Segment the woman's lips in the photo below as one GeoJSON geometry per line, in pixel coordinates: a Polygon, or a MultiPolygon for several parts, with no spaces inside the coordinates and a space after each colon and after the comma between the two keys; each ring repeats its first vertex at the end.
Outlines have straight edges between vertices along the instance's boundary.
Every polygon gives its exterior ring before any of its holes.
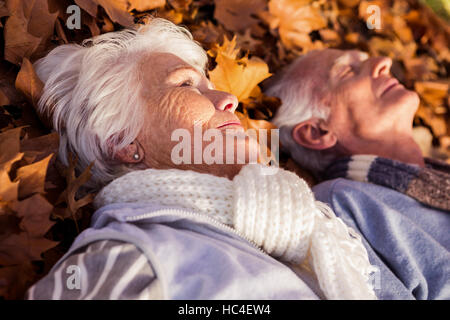
{"type": "Polygon", "coordinates": [[[221,125],[217,127],[219,129],[230,126],[238,126],[242,127],[242,126],[240,122],[241,121],[237,121],[233,120],[231,121],[227,121],[222,124],[221,125]]]}

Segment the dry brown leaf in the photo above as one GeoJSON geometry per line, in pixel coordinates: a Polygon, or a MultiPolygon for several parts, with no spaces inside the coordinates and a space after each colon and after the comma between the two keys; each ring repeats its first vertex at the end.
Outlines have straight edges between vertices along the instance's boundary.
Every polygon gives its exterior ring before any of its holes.
{"type": "MultiPolygon", "coordinates": [[[[0,18],[2,17],[9,16],[9,11],[6,6],[6,3],[4,1],[0,1],[0,18]]],[[[0,27],[2,26],[0,21],[0,27]]]]}
{"type": "Polygon", "coordinates": [[[411,79],[418,80],[432,80],[437,79],[437,74],[436,74],[439,70],[435,60],[428,56],[420,56],[420,57],[408,59],[404,59],[403,62],[405,66],[407,76],[411,79]]]}
{"type": "Polygon", "coordinates": [[[10,100],[6,93],[0,88],[0,106],[7,105],[11,104],[10,103],[10,100]]]}
{"type": "Polygon", "coordinates": [[[183,10],[187,11],[189,8],[189,7],[193,0],[168,0],[168,2],[171,6],[177,10],[183,10]]]}
{"type": "Polygon", "coordinates": [[[416,117],[422,118],[431,128],[434,136],[435,136],[439,137],[447,134],[447,125],[444,119],[441,117],[435,114],[432,109],[426,106],[421,103],[419,106],[418,110],[416,113],[416,117]]]}
{"type": "Polygon", "coordinates": [[[369,41],[368,46],[370,55],[375,56],[387,56],[391,58],[396,60],[405,61],[411,59],[415,54],[416,48],[417,50],[417,45],[413,42],[404,45],[397,39],[392,40],[386,39],[379,37],[372,37],[369,41]]]}
{"type": "Polygon", "coordinates": [[[0,265],[7,266],[26,263],[30,261],[42,260],[41,254],[57,245],[57,242],[52,241],[42,237],[32,237],[25,231],[18,234],[12,234],[4,238],[0,244],[0,265]]]}
{"type": "Polygon", "coordinates": [[[36,194],[28,198],[17,203],[14,207],[15,211],[17,211],[17,217],[22,218],[20,225],[21,229],[27,232],[30,236],[35,237],[43,237],[47,232],[54,224],[54,222],[50,220],[50,215],[54,207],[40,194],[36,194]]]}
{"type": "Polygon", "coordinates": [[[128,11],[136,10],[139,11],[146,11],[165,6],[166,0],[128,0],[130,6],[129,7],[128,11]]]}
{"type": "Polygon", "coordinates": [[[237,55],[239,51],[236,47],[236,36],[230,42],[226,37],[222,46],[218,46],[216,50],[216,65],[215,69],[209,72],[210,78],[213,83],[218,90],[229,92],[235,95],[240,102],[260,91],[258,84],[259,83],[272,75],[268,71],[268,66],[261,58],[253,57],[249,60],[247,56],[239,59],[237,55]]]}
{"type": "Polygon", "coordinates": [[[39,161],[40,160],[49,155],[53,153],[57,154],[59,143],[59,134],[56,132],[52,132],[52,133],[38,137],[30,139],[23,139],[20,144],[20,151],[28,154],[31,152],[38,152],[40,155],[39,161]]]}
{"type": "Polygon", "coordinates": [[[198,25],[193,26],[191,29],[194,39],[202,44],[205,48],[212,48],[217,43],[222,40],[225,33],[224,29],[221,25],[217,26],[208,20],[207,22],[203,21],[198,25]]]}
{"type": "MultiPolygon", "coordinates": [[[[37,104],[41,95],[44,85],[35,72],[32,64],[28,59],[24,58],[21,68],[18,74],[15,82],[15,86],[17,90],[24,94],[28,101],[33,105],[36,110],[37,104]]],[[[49,114],[44,114],[36,113],[43,124],[48,128],[52,128],[51,115],[51,110],[49,114]]]]}
{"type": "Polygon", "coordinates": [[[68,40],[63,27],[59,19],[56,19],[55,26],[56,32],[58,36],[59,40],[59,44],[67,44],[68,42],[68,40]]]}
{"type": "Polygon", "coordinates": [[[330,29],[323,29],[319,30],[319,32],[320,35],[322,40],[327,43],[333,43],[331,44],[336,45],[340,44],[340,37],[338,33],[334,30],[330,29]]]}
{"type": "Polygon", "coordinates": [[[26,22],[23,18],[13,16],[9,17],[5,24],[4,36],[5,38],[5,59],[13,63],[18,64],[23,60],[21,59],[25,57],[30,58],[37,49],[42,39],[27,33],[26,22]]]}
{"type": "Polygon", "coordinates": [[[24,58],[22,64],[21,68],[16,79],[15,85],[17,89],[25,95],[29,101],[36,105],[41,95],[42,90],[44,86],[43,82],[39,78],[36,74],[32,65],[30,61],[26,58],[24,58]]]}
{"type": "Polygon", "coordinates": [[[19,182],[12,182],[8,173],[10,171],[12,164],[13,164],[23,158],[24,153],[20,153],[20,136],[21,128],[14,128],[16,129],[9,130],[0,134],[0,150],[2,151],[0,154],[0,201],[14,201],[18,199],[19,182]]]}
{"type": "Polygon", "coordinates": [[[413,35],[411,30],[407,24],[403,17],[398,16],[394,16],[392,22],[393,30],[395,33],[403,43],[408,43],[412,41],[413,41],[413,35]]]}
{"type": "Polygon", "coordinates": [[[58,14],[49,12],[48,4],[47,0],[35,0],[31,2],[20,0],[8,0],[6,3],[11,16],[6,21],[4,34],[5,36],[5,59],[18,65],[24,57],[29,58],[35,55],[38,55],[45,51],[49,40],[53,32],[54,24],[58,14]]]}
{"type": "Polygon", "coordinates": [[[6,267],[0,267],[0,297],[10,300],[22,299],[27,289],[36,281],[35,276],[34,270],[32,264],[29,262],[23,264],[6,267]]]}
{"type": "Polygon", "coordinates": [[[449,96],[449,87],[450,87],[449,83],[438,82],[426,81],[421,82],[415,82],[415,89],[424,100],[431,105],[435,106],[439,106],[443,105],[445,98],[449,96]]]}
{"type": "MultiPolygon", "coordinates": [[[[97,24],[97,20],[93,17],[87,14],[84,13],[86,12],[82,12],[82,20],[85,25],[88,26],[89,29],[93,37],[99,35],[100,33],[100,29],[97,24]]],[[[114,29],[110,30],[113,31],[113,30],[114,29]]]]}
{"type": "Polygon", "coordinates": [[[0,158],[0,170],[4,170],[9,172],[11,164],[16,161],[21,159],[16,159],[18,154],[20,153],[20,137],[22,128],[15,128],[0,134],[0,151],[1,149],[0,158]]]}
{"type": "Polygon", "coordinates": [[[12,182],[7,172],[2,170],[0,172],[0,200],[7,202],[14,201],[18,199],[19,182],[12,182]]]}
{"type": "Polygon", "coordinates": [[[339,3],[346,7],[354,7],[359,4],[361,0],[338,0],[339,3]]]}
{"type": "Polygon", "coordinates": [[[50,155],[42,160],[32,164],[25,166],[21,167],[17,170],[17,174],[14,182],[19,181],[19,198],[23,199],[35,193],[44,193],[45,180],[48,164],[50,160],[53,155],[50,155]]]}
{"type": "Polygon", "coordinates": [[[258,19],[254,18],[259,12],[265,10],[267,6],[266,0],[215,0],[215,5],[214,18],[224,25],[227,30],[234,31],[243,31],[258,23],[258,19]]]}
{"type": "Polygon", "coordinates": [[[75,3],[88,13],[95,18],[97,15],[97,6],[99,5],[104,8],[106,12],[113,22],[121,24],[122,26],[129,27],[133,25],[133,18],[128,11],[129,5],[128,0],[75,0],[75,3]]]}
{"type": "Polygon", "coordinates": [[[59,217],[63,219],[70,218],[76,221],[80,217],[76,214],[80,208],[92,202],[94,198],[94,194],[86,194],[83,198],[76,200],[76,196],[77,192],[91,177],[91,169],[94,163],[91,163],[84,171],[80,176],[76,177],[75,172],[76,162],[70,154],[69,161],[69,167],[65,168],[65,175],[67,187],[61,194],[55,204],[59,204],[64,202],[68,205],[59,217]]]}
{"type": "Polygon", "coordinates": [[[449,96],[449,83],[438,82],[434,81],[424,81],[422,82],[415,82],[414,86],[421,98],[421,102],[417,111],[416,116],[424,120],[425,123],[431,127],[433,135],[439,138],[449,134],[450,126],[447,122],[444,113],[444,117],[439,114],[439,109],[443,109],[445,114],[447,111],[444,106],[446,98],[449,96]]]}
{"type": "Polygon", "coordinates": [[[326,21],[321,12],[316,6],[313,6],[309,0],[271,0],[269,3],[269,13],[271,17],[270,26],[272,29],[278,27],[278,31],[282,42],[288,49],[303,48],[308,49],[313,44],[308,35],[312,31],[326,27],[326,21]]]}
{"type": "Polygon", "coordinates": [[[182,23],[183,19],[184,16],[182,12],[177,11],[173,9],[168,9],[170,10],[162,10],[158,11],[157,15],[158,17],[166,19],[174,23],[174,24],[178,24],[182,23]]]}
{"type": "Polygon", "coordinates": [[[237,46],[242,49],[253,53],[257,51],[258,47],[262,45],[263,43],[262,41],[257,39],[253,36],[252,35],[250,29],[246,29],[244,33],[242,34],[237,34],[237,46]]]}

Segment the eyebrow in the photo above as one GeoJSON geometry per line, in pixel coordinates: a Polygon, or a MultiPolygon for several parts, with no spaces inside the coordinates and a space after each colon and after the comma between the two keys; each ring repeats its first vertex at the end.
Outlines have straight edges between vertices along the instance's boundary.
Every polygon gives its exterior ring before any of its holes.
{"type": "Polygon", "coordinates": [[[335,60],[332,67],[338,66],[346,64],[349,64],[350,62],[355,60],[355,58],[358,58],[363,61],[367,59],[369,57],[367,53],[358,51],[354,53],[352,52],[348,52],[341,56],[336,59],[335,60]]]}
{"type": "Polygon", "coordinates": [[[180,65],[178,66],[177,66],[168,70],[167,73],[167,78],[169,78],[173,76],[175,74],[181,71],[185,70],[192,71],[198,75],[200,77],[201,77],[205,76],[207,80],[208,84],[208,87],[212,89],[216,89],[214,85],[205,74],[201,73],[200,71],[193,67],[188,65],[180,65]]]}
{"type": "Polygon", "coordinates": [[[191,66],[187,65],[179,65],[173,68],[170,68],[167,72],[167,76],[170,77],[170,76],[179,72],[183,70],[189,70],[194,72],[200,75],[202,75],[197,69],[191,66]]]}

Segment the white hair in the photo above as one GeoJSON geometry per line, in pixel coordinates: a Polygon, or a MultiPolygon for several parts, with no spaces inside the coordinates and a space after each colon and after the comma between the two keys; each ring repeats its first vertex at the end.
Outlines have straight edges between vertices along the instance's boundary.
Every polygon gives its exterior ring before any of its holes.
{"type": "Polygon", "coordinates": [[[296,162],[316,175],[326,168],[336,156],[328,151],[308,149],[296,143],[292,136],[292,129],[299,123],[314,118],[322,119],[326,120],[329,115],[330,107],[321,102],[321,92],[323,92],[323,87],[318,88],[321,84],[317,82],[313,75],[308,75],[302,76],[298,72],[299,64],[304,63],[305,55],[298,58],[277,76],[265,91],[267,95],[279,97],[282,101],[281,105],[272,121],[280,130],[280,139],[283,149],[287,150],[296,162]]]}
{"type": "Polygon", "coordinates": [[[45,84],[42,95],[38,103],[38,112],[52,116],[54,129],[60,134],[59,159],[68,166],[68,152],[74,153],[78,157],[77,170],[81,173],[93,160],[92,175],[89,187],[96,188],[131,170],[129,166],[112,161],[114,154],[134,141],[144,124],[145,100],[141,98],[142,82],[138,65],[139,57],[151,52],[159,52],[172,53],[191,65],[204,74],[208,59],[206,54],[199,44],[194,41],[189,31],[163,19],[155,18],[146,25],[139,26],[135,29],[107,33],[84,41],[81,45],[71,44],[59,46],[34,64],[37,75],[45,84]]]}

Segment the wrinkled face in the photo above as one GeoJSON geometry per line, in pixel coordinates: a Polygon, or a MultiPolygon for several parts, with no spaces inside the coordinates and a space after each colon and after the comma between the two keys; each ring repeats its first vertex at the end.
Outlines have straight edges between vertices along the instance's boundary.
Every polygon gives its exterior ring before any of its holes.
{"type": "MultiPolygon", "coordinates": [[[[152,168],[170,168],[191,169],[196,171],[212,173],[221,176],[232,176],[234,171],[239,170],[241,166],[232,166],[234,164],[208,165],[203,162],[194,164],[194,147],[200,147],[194,145],[194,126],[201,127],[203,134],[209,129],[218,129],[222,135],[224,158],[226,151],[226,136],[238,132],[245,132],[234,112],[238,104],[237,97],[228,93],[215,90],[207,77],[175,55],[168,53],[152,53],[142,58],[140,62],[141,80],[144,87],[142,94],[147,103],[146,124],[137,139],[145,151],[145,164],[152,168]],[[186,129],[190,134],[192,159],[191,164],[174,164],[172,154],[173,149],[182,139],[171,139],[172,133],[178,129],[186,129]]],[[[245,148],[246,152],[258,146],[247,138],[233,139],[235,150],[245,148]]],[[[203,150],[212,141],[202,143],[203,150]]]]}
{"type": "Polygon", "coordinates": [[[322,92],[325,99],[325,103],[330,106],[330,114],[326,124],[336,134],[339,143],[345,146],[352,143],[355,138],[376,140],[384,135],[395,132],[408,133],[412,130],[412,122],[419,103],[418,95],[414,92],[407,89],[390,74],[392,59],[385,57],[370,57],[365,53],[353,50],[349,51],[327,49],[322,51],[312,53],[302,65],[311,64],[314,71],[311,75],[317,77],[317,83],[324,83],[322,92]]]}

